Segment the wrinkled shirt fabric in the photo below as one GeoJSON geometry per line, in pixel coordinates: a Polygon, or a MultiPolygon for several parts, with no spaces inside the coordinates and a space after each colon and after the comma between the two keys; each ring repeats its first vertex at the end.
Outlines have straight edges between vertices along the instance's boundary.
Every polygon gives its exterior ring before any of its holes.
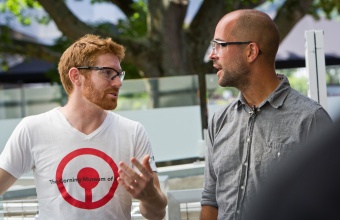
{"type": "Polygon", "coordinates": [[[332,122],[331,118],[321,105],[291,88],[288,79],[283,75],[277,74],[281,82],[274,92],[255,109],[248,106],[244,98],[241,93],[233,102],[219,110],[215,113],[209,123],[207,143],[204,189],[202,195],[201,205],[213,206],[218,208],[218,220],[241,219],[241,211],[256,193],[264,179],[269,175],[270,171],[274,165],[284,157],[298,144],[304,141],[318,129],[332,122]]]}

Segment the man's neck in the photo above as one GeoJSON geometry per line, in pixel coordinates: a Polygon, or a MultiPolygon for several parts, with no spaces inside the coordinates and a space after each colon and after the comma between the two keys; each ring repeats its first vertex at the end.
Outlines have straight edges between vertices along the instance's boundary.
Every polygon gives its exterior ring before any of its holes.
{"type": "Polygon", "coordinates": [[[77,105],[70,102],[65,105],[66,106],[59,108],[60,112],[64,115],[70,124],[76,129],[81,132],[85,134],[89,134],[96,130],[103,122],[105,120],[107,113],[106,111],[96,106],[92,103],[89,105],[77,105]]]}
{"type": "Polygon", "coordinates": [[[266,99],[270,96],[269,95],[273,93],[280,83],[280,81],[275,74],[275,78],[273,77],[266,80],[261,79],[252,81],[248,87],[242,90],[241,91],[242,94],[247,102],[248,105],[253,108],[254,106],[257,107],[266,99]]]}

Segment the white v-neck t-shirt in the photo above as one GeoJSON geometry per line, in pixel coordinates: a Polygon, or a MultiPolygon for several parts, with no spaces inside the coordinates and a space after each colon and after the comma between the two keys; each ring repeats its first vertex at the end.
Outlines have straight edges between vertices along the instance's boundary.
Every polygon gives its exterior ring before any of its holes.
{"type": "MultiPolygon", "coordinates": [[[[147,153],[154,159],[149,139],[145,130],[141,124],[109,111],[102,125],[90,134],[85,134],[72,127],[62,113],[56,108],[45,113],[24,118],[13,132],[0,156],[0,167],[17,178],[28,171],[32,170],[34,174],[39,205],[39,218],[44,220],[53,219],[73,220],[84,219],[116,219],[120,220],[131,219],[131,210],[132,198],[117,182],[119,161],[123,161],[133,167],[130,161],[130,157],[136,157],[140,162],[147,153]]],[[[156,171],[155,160],[150,161],[152,169],[156,171]]]]}

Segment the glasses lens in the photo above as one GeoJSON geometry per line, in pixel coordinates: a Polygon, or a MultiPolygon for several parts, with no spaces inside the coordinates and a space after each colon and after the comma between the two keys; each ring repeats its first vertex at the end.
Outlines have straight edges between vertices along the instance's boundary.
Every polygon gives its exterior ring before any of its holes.
{"type": "Polygon", "coordinates": [[[119,76],[121,83],[124,79],[125,75],[125,71],[122,71],[119,76]]]}
{"type": "Polygon", "coordinates": [[[123,71],[119,73],[114,70],[110,69],[102,69],[104,70],[100,70],[100,75],[104,78],[110,81],[116,79],[114,78],[118,77],[122,83],[123,80],[125,75],[125,71],[123,71]]]}
{"type": "Polygon", "coordinates": [[[214,53],[217,54],[216,47],[216,42],[212,41],[211,42],[211,46],[214,53]]]}
{"type": "Polygon", "coordinates": [[[221,44],[217,43],[219,42],[212,41],[211,43],[213,51],[215,55],[219,55],[219,53],[221,49],[221,44]]]}
{"type": "Polygon", "coordinates": [[[103,69],[99,71],[100,76],[108,80],[110,80],[116,76],[117,74],[114,70],[108,69],[103,69]]]}

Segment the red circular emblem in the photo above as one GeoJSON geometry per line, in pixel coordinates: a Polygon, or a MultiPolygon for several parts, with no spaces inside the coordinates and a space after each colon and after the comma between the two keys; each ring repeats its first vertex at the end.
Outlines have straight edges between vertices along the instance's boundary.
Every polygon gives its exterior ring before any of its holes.
{"type": "MultiPolygon", "coordinates": [[[[85,202],[76,199],[71,196],[67,191],[64,185],[63,181],[57,181],[57,185],[60,192],[63,198],[70,204],[76,207],[84,209],[95,209],[100,207],[104,205],[113,198],[113,197],[118,185],[117,179],[119,175],[118,172],[118,168],[115,162],[108,155],[101,151],[95,149],[89,148],[82,148],[71,152],[63,158],[58,166],[56,173],[56,180],[62,180],[62,175],[65,168],[68,163],[75,158],[82,155],[93,155],[98,157],[104,160],[111,168],[114,174],[111,187],[110,187],[109,191],[104,197],[97,201],[92,201],[92,189],[97,186],[99,180],[90,182],[82,182],[78,184],[85,190],[85,202]]],[[[81,178],[85,176],[90,177],[93,179],[99,179],[99,173],[94,169],[89,167],[85,167],[79,171],[77,178],[81,178]]]]}

